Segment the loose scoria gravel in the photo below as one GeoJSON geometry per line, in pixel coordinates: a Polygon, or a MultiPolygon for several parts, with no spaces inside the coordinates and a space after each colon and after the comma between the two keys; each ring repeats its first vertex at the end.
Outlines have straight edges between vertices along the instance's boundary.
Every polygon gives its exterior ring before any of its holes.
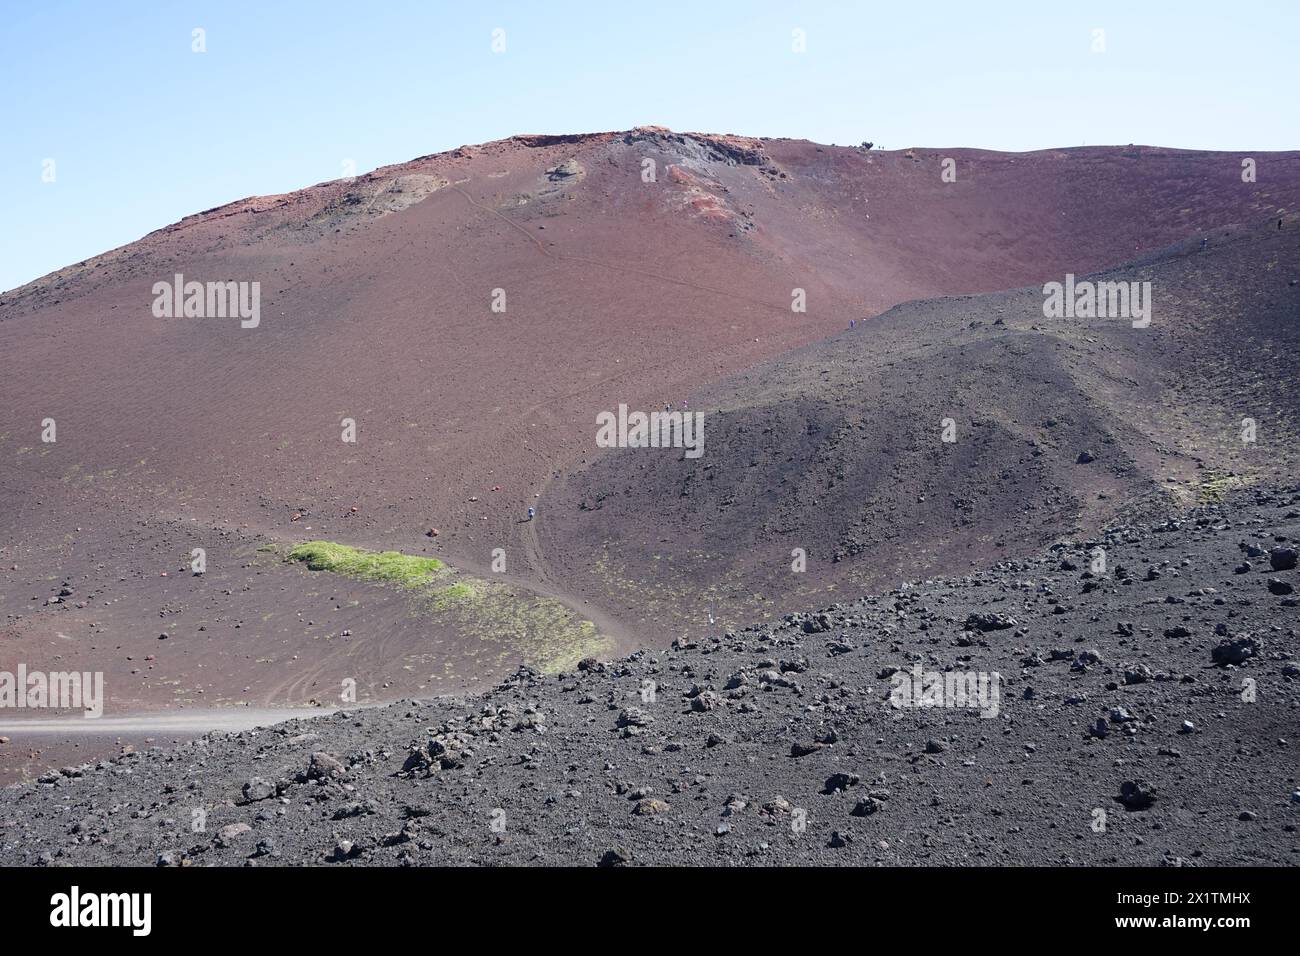
{"type": "Polygon", "coordinates": [[[403,703],[197,741],[61,771],[0,792],[0,864],[272,865],[529,864],[630,865],[653,864],[1299,864],[1297,597],[1272,582],[1296,583],[1295,544],[1300,537],[1300,494],[1247,492],[1148,529],[1126,527],[963,578],[928,582],[666,650],[646,650],[614,663],[585,662],[577,672],[547,677],[523,671],[482,696],[403,703]],[[888,704],[893,674],[922,668],[1001,674],[999,713],[990,719],[973,709],[896,709],[888,704]],[[1095,546],[1106,548],[1107,572],[1089,571],[1095,546]],[[1241,573],[1244,556],[1272,555],[1241,573]]]}

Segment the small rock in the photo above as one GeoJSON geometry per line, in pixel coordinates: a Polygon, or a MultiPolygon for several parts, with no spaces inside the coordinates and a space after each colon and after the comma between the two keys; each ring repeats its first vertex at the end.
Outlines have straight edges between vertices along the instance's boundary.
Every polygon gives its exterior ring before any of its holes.
{"type": "Polygon", "coordinates": [[[242,796],[246,802],[255,802],[267,799],[276,795],[275,785],[259,777],[253,777],[242,786],[242,796]]]}
{"type": "Polygon", "coordinates": [[[860,777],[856,774],[852,774],[840,772],[833,774],[827,778],[822,793],[829,794],[846,790],[850,787],[855,785],[860,781],[860,777]]]}
{"type": "Polygon", "coordinates": [[[1299,555],[1295,547],[1286,546],[1272,549],[1269,553],[1269,560],[1272,570],[1277,571],[1296,569],[1299,555]]]}
{"type": "Polygon", "coordinates": [[[851,813],[854,816],[863,817],[873,815],[883,809],[884,803],[879,799],[873,796],[869,796],[858,801],[851,813]]]}
{"type": "Polygon", "coordinates": [[[346,774],[346,768],[336,757],[329,753],[321,751],[312,753],[307,774],[310,779],[319,779],[342,776],[346,774]]]}
{"type": "Polygon", "coordinates": [[[1156,802],[1156,795],[1154,789],[1136,781],[1126,781],[1121,785],[1119,797],[1115,798],[1131,811],[1138,811],[1147,809],[1156,802]]]}
{"type": "Polygon", "coordinates": [[[1212,650],[1212,661],[1219,666],[1238,665],[1258,655],[1258,644],[1253,638],[1243,637],[1222,642],[1212,650]]]}
{"type": "Polygon", "coordinates": [[[230,847],[238,838],[252,830],[251,826],[245,823],[234,823],[223,827],[218,832],[214,842],[219,847],[230,847]]]}
{"type": "Polygon", "coordinates": [[[632,707],[621,711],[616,721],[616,726],[621,728],[626,727],[645,727],[654,721],[654,718],[638,708],[632,707]]]}
{"type": "Polygon", "coordinates": [[[1004,615],[993,613],[970,613],[964,623],[965,629],[985,632],[995,630],[1001,630],[1016,627],[1016,621],[1012,618],[1004,615]]]}
{"type": "Polygon", "coordinates": [[[631,861],[632,857],[631,852],[624,847],[620,846],[608,848],[601,857],[597,865],[602,868],[610,868],[623,865],[631,861]]]}
{"type": "Polygon", "coordinates": [[[355,857],[359,855],[361,850],[353,841],[345,839],[341,839],[336,844],[331,854],[331,859],[337,862],[341,862],[355,857]]]}
{"type": "Polygon", "coordinates": [[[693,712],[705,712],[713,710],[718,706],[719,700],[718,695],[711,691],[705,691],[692,698],[690,707],[693,712]]]}

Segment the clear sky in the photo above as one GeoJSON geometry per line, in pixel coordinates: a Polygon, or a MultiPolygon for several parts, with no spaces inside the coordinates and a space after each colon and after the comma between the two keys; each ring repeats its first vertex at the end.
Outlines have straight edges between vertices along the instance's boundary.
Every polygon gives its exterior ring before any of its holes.
{"type": "Polygon", "coordinates": [[[251,195],[283,192],[345,175],[346,159],[359,171],[521,132],[585,132],[654,124],[680,129],[805,138],[839,145],[871,140],[885,148],[971,146],[1010,150],[1133,142],[1179,147],[1260,151],[1297,148],[1300,0],[1177,0],[962,2],[771,3],[755,0],[552,2],[246,2],[0,1],[0,290],[126,243],[188,214],[251,195]],[[194,29],[203,28],[206,52],[192,52],[194,29]],[[796,53],[794,30],[804,30],[806,50],[796,53]],[[504,30],[504,51],[492,49],[496,29],[504,30]]]}

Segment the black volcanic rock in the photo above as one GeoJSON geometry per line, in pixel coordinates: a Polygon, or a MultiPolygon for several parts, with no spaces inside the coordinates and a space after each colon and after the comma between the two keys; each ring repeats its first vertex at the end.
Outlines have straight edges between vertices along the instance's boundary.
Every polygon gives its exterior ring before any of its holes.
{"type": "Polygon", "coordinates": [[[1142,782],[1125,781],[1121,786],[1119,795],[1116,799],[1123,804],[1126,809],[1132,811],[1148,810],[1155,803],[1157,798],[1155,792],[1142,782]]]}
{"type": "Polygon", "coordinates": [[[1258,654],[1258,644],[1253,638],[1244,637],[1222,642],[1212,650],[1212,661],[1221,666],[1241,664],[1258,654]]]}
{"type": "Polygon", "coordinates": [[[970,630],[985,632],[1012,628],[1016,626],[1016,620],[1007,616],[994,613],[970,613],[965,620],[965,627],[970,630]]]}
{"type": "Polygon", "coordinates": [[[1156,865],[1177,858],[1257,865],[1300,866],[1300,845],[1263,825],[1224,827],[1246,811],[1267,822],[1294,811],[1295,767],[1285,747],[1265,745],[1293,723],[1300,696],[1300,625],[1275,601],[1258,599],[1262,582],[1232,573],[1238,557],[1234,525],[1300,537],[1300,489],[1256,490],[1194,509],[1173,529],[1124,525],[1102,535],[1116,566],[1143,567],[1177,558],[1178,577],[1072,596],[1076,614],[1052,615],[1061,554],[1022,558],[964,577],[927,580],[818,611],[836,621],[836,642],[803,630],[804,613],[549,676],[524,667],[482,694],[365,708],[238,733],[215,733],[175,748],[139,750],[100,763],[52,769],[34,781],[0,790],[0,865],[452,865],[897,865],[1042,863],[1156,865]],[[1016,617],[1017,638],[956,646],[972,606],[1016,617]],[[1210,633],[1215,664],[1256,666],[1270,691],[1243,705],[1235,678],[1206,670],[1210,633]],[[1087,826],[1097,809],[1120,804],[1142,840],[1116,840],[1087,826]],[[1171,638],[1168,597],[1182,598],[1190,635],[1171,638]],[[189,827],[193,807],[207,807],[207,837],[196,840],[189,827]]]}

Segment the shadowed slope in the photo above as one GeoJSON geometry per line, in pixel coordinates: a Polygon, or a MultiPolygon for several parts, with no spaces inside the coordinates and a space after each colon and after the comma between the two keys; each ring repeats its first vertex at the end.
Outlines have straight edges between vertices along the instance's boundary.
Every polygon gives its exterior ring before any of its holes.
{"type": "Polygon", "coordinates": [[[1150,261],[1093,278],[1151,282],[1155,314],[1150,328],[1135,328],[1125,319],[1044,319],[1041,289],[908,303],[861,327],[751,369],[703,392],[691,407],[706,409],[705,454],[694,460],[673,449],[613,449],[555,486],[541,543],[574,591],[617,595],[623,616],[664,638],[707,628],[710,612],[725,624],[818,604],[911,577],[979,566],[1096,529],[1103,521],[1195,502],[1218,483],[1294,473],[1298,464],[1294,355],[1300,352],[1300,232],[1293,217],[1282,231],[1273,222],[1167,250],[1150,261]],[[1244,417],[1257,422],[1257,442],[1240,440],[1244,417]],[[799,574],[797,548],[807,555],[807,571],[799,574]],[[945,419],[955,441],[943,441],[945,419]]]}

